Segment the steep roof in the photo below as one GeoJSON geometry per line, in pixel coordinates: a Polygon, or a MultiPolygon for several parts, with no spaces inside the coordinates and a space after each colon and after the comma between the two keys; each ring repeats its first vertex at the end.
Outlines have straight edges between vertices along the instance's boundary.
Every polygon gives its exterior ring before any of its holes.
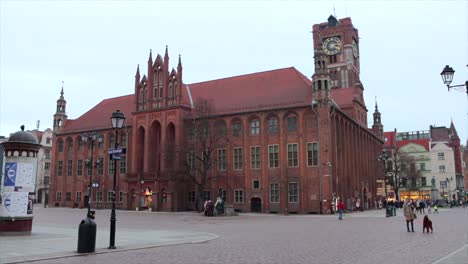
{"type": "MultiPolygon", "coordinates": [[[[191,84],[182,84],[182,105],[189,106],[200,98],[211,100],[214,105],[214,114],[228,114],[300,106],[309,106],[312,99],[312,82],[305,76],[293,67],[237,76],[191,84]]],[[[110,117],[111,113],[118,109],[127,117],[126,124],[130,124],[135,101],[134,94],[124,96],[106,99],[101,102],[77,119],[66,121],[61,133],[66,133],[111,128],[110,117]]],[[[332,98],[340,108],[353,103],[356,88],[332,89],[332,98]]]]}
{"type": "Polygon", "coordinates": [[[125,115],[126,119],[124,125],[128,125],[132,123],[132,113],[134,106],[134,94],[129,95],[106,99],[102,101],[94,107],[84,114],[78,118],[73,120],[67,120],[64,127],[62,128],[61,133],[84,131],[103,129],[111,128],[111,122],[110,118],[112,114],[115,110],[119,110],[125,115]]]}
{"type": "Polygon", "coordinates": [[[235,112],[245,112],[255,110],[255,111],[281,107],[287,107],[303,105],[309,105],[312,98],[311,81],[293,67],[238,76],[198,83],[188,84],[191,95],[194,102],[201,98],[212,100],[215,110],[215,114],[223,114],[235,112]]]}

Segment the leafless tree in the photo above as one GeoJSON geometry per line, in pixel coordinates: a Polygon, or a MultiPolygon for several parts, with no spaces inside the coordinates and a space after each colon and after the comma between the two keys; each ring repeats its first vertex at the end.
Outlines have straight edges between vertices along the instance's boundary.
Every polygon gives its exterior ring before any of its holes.
{"type": "Polygon", "coordinates": [[[214,102],[204,99],[198,99],[195,103],[190,116],[184,121],[187,128],[186,143],[181,152],[184,166],[182,173],[192,180],[196,187],[196,195],[195,202],[196,210],[202,210],[202,204],[205,200],[204,193],[206,187],[210,180],[221,176],[213,174],[212,168],[218,160],[216,158],[215,152],[218,146],[228,143],[226,125],[222,119],[218,119],[213,115],[214,111],[214,102]]]}
{"type": "Polygon", "coordinates": [[[392,187],[395,192],[396,197],[396,201],[400,201],[399,192],[400,188],[402,187],[403,179],[407,178],[408,176],[413,177],[417,177],[422,175],[418,170],[410,169],[415,166],[416,161],[414,157],[403,152],[397,151],[395,152],[391,152],[388,158],[385,170],[386,172],[386,176],[390,178],[389,183],[392,187]]]}

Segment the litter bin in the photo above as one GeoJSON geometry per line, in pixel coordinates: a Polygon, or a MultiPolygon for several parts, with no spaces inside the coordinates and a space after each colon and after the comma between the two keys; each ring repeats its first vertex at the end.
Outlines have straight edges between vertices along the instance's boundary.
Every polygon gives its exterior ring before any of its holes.
{"type": "Polygon", "coordinates": [[[386,217],[391,217],[393,215],[392,210],[393,212],[392,207],[392,206],[387,205],[386,210],[386,217]]]}
{"type": "Polygon", "coordinates": [[[97,228],[96,223],[89,217],[83,220],[82,220],[79,226],[78,235],[78,245],[77,252],[80,253],[88,253],[93,252],[95,251],[96,233],[97,228]]]}

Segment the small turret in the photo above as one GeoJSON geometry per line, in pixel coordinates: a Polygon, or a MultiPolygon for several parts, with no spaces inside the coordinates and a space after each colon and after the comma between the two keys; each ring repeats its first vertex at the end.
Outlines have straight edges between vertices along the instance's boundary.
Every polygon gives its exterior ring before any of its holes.
{"type": "Polygon", "coordinates": [[[64,126],[67,119],[66,110],[66,101],[64,98],[64,89],[63,85],[64,83],[62,80],[62,85],[59,99],[57,101],[56,108],[56,112],[54,115],[53,128],[53,132],[56,133],[60,132],[61,128],[64,126]]]}

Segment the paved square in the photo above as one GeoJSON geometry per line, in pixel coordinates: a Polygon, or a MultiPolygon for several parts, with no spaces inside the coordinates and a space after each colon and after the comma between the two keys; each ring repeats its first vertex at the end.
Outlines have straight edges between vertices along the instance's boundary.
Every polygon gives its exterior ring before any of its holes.
{"type": "Polygon", "coordinates": [[[86,214],[86,209],[36,208],[32,237],[0,237],[0,263],[19,262],[30,259],[44,258],[34,263],[155,263],[354,263],[377,263],[381,264],[410,263],[468,263],[468,247],[461,249],[468,241],[468,208],[441,209],[440,214],[430,215],[434,225],[434,234],[422,234],[422,214],[415,222],[415,233],[406,233],[406,225],[400,209],[395,217],[384,217],[384,210],[376,210],[344,214],[344,221],[339,221],[336,215],[296,215],[244,214],[232,217],[206,217],[190,212],[177,213],[117,211],[116,250],[108,250],[110,210],[99,210],[96,214],[97,231],[96,253],[88,254],[76,254],[78,224],[86,214]]]}

